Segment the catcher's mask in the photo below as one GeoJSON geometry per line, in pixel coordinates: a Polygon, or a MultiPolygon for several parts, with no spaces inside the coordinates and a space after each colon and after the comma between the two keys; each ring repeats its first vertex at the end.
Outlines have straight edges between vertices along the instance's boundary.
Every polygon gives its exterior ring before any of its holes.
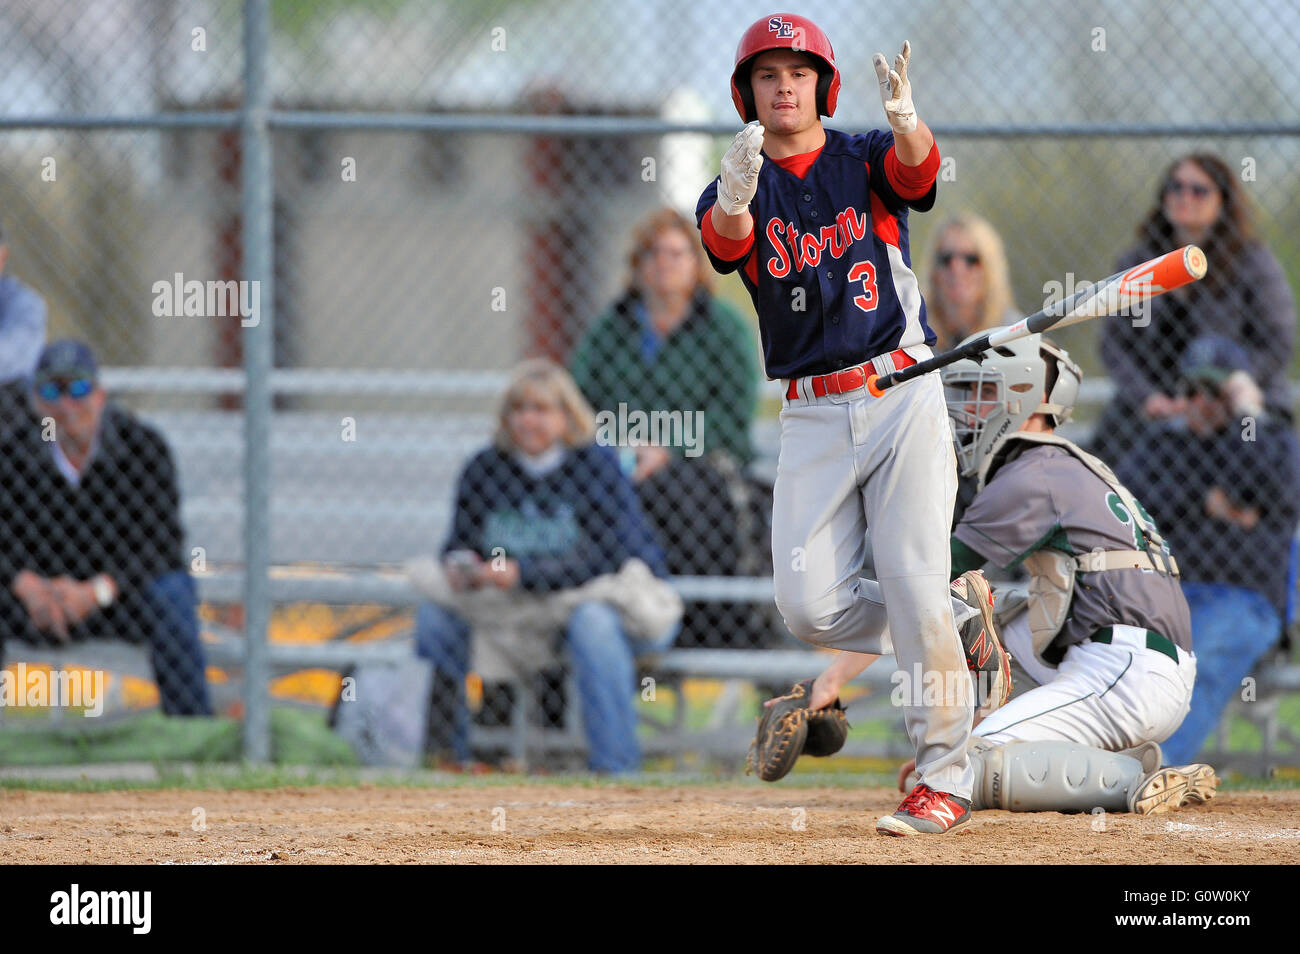
{"type": "Polygon", "coordinates": [[[1054,428],[1069,419],[1077,397],[1083,372],[1064,350],[1037,333],[988,351],[981,362],[966,358],[943,369],[941,375],[953,430],[960,472],[964,476],[979,475],[996,450],[1035,413],[1043,413],[1054,428]]]}
{"type": "Polygon", "coordinates": [[[743,121],[747,123],[757,120],[757,116],[750,77],[754,58],[759,54],[771,50],[789,49],[810,55],[815,62],[819,77],[816,93],[818,115],[833,116],[841,84],[841,80],[829,39],[819,27],[807,18],[792,14],[775,14],[760,19],[750,26],[743,35],[737,49],[731,83],[733,102],[743,121]]]}

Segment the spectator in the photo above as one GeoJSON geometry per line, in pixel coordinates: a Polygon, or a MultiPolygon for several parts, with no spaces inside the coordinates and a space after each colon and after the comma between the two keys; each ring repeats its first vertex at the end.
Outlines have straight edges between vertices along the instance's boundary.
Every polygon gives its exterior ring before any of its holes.
{"type": "Polygon", "coordinates": [[[642,221],[634,232],[628,287],[608,311],[599,317],[577,348],[571,362],[574,379],[594,409],[616,411],[621,403],[630,411],[702,411],[706,425],[702,446],[695,448],[642,445],[635,448],[636,464],[633,477],[638,483],[694,450],[709,454],[727,453],[742,469],[754,458],[749,431],[757,402],[756,344],[747,323],[733,307],[711,295],[711,273],[692,222],[671,209],[660,209],[642,221]]]}
{"type": "MultiPolygon", "coordinates": [[[[1009,276],[1009,267],[1002,240],[994,227],[986,219],[970,213],[964,213],[944,221],[935,232],[929,287],[925,300],[926,320],[936,335],[935,353],[951,349],[969,336],[1020,319],[1013,300],[1009,276]]],[[[978,481],[971,475],[959,474],[958,492],[954,507],[954,528],[975,495],[978,481]]],[[[1003,579],[1016,575],[991,567],[989,579],[1003,579]]]]}
{"type": "Polygon", "coordinates": [[[1152,300],[1136,320],[1109,320],[1103,325],[1102,358],[1117,390],[1097,428],[1094,452],[1106,459],[1118,459],[1138,444],[1155,424],[1183,414],[1183,404],[1177,392],[1180,361],[1189,342],[1204,335],[1219,335],[1239,343],[1249,356],[1249,373],[1262,389],[1270,415],[1282,421],[1292,420],[1287,371],[1294,347],[1296,316],[1294,299],[1280,264],[1257,237],[1249,202],[1234,172],[1217,156],[1196,153],[1175,160],[1162,176],[1156,203],[1137,228],[1138,243],[1118,259],[1117,270],[1122,270],[1188,243],[1198,244],[1207,255],[1209,267],[1204,280],[1152,300]]]}
{"type": "Polygon", "coordinates": [[[81,341],[61,340],[43,349],[36,364],[31,399],[37,418],[8,432],[0,457],[0,652],[6,636],[37,644],[113,637],[148,644],[163,711],[170,715],[211,715],[198,627],[196,590],[183,558],[178,486],[169,450],[163,436],[108,400],[97,379],[97,364],[91,349],[81,341]]]}
{"type": "MultiPolygon", "coordinates": [[[[594,416],[566,371],[547,360],[531,360],[518,367],[503,398],[494,445],[475,455],[460,476],[451,531],[443,549],[443,571],[454,592],[505,590],[533,619],[543,617],[580,587],[621,570],[630,559],[639,559],[660,577],[665,575],[663,560],[644,521],[633,490],[611,449],[594,445],[594,416]]],[[[634,696],[636,655],[665,649],[677,634],[675,622],[644,639],[633,635],[619,611],[609,601],[580,599],[559,618],[575,674],[592,770],[615,773],[635,771],[640,763],[634,696]]],[[[430,717],[433,749],[450,748],[457,762],[470,761],[464,685],[470,662],[472,627],[465,615],[448,605],[423,604],[416,617],[419,655],[434,661],[435,675],[430,717]]],[[[536,653],[536,646],[523,645],[520,651],[536,653]]]]}
{"type": "MultiPolygon", "coordinates": [[[[771,491],[744,475],[754,456],[750,432],[758,398],[757,345],[749,325],[733,307],[711,294],[712,274],[692,221],[667,207],[651,213],[634,229],[627,286],[608,311],[597,319],[574,352],[570,366],[577,384],[593,407],[616,417],[623,408],[631,419],[681,412],[681,434],[661,434],[622,450],[645,512],[665,552],[668,569],[674,575],[769,575],[770,543],[765,532],[771,491]]],[[[709,603],[695,607],[687,614],[682,642],[689,645],[760,641],[769,629],[767,617],[752,604],[709,603]]]]}
{"type": "Polygon", "coordinates": [[[1148,443],[1127,456],[1120,476],[1149,509],[1158,526],[1166,528],[1181,571],[1182,586],[1190,607],[1194,643],[1199,661],[1190,712],[1177,731],[1164,743],[1167,761],[1176,765],[1191,761],[1218,722],[1220,714],[1264,654],[1280,639],[1287,596],[1290,543],[1300,512],[1300,447],[1289,424],[1264,412],[1265,398],[1246,370],[1253,364],[1245,349],[1223,336],[1197,338],[1184,350],[1182,366],[1186,431],[1166,423],[1148,443]]]}
{"type": "Polygon", "coordinates": [[[40,295],[14,277],[4,274],[9,252],[4,229],[0,224],[0,425],[11,423],[28,408],[27,396],[31,379],[46,339],[46,305],[40,295]]]}
{"type": "Polygon", "coordinates": [[[927,322],[937,335],[936,353],[950,349],[972,334],[1012,322],[1021,317],[1015,307],[1010,283],[1008,262],[1000,236],[989,222],[973,214],[964,214],[944,222],[936,232],[929,288],[925,300],[927,322]]]}

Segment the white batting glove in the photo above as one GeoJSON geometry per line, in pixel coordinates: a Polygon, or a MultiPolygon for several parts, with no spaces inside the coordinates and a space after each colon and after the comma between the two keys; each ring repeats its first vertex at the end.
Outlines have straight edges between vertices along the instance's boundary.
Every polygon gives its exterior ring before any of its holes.
{"type": "Polygon", "coordinates": [[[912,98],[912,91],[907,71],[910,58],[910,42],[904,41],[901,52],[895,57],[893,69],[889,68],[885,55],[876,52],[873,59],[883,105],[889,123],[895,134],[907,134],[917,130],[917,120],[912,98]]]}
{"type": "Polygon", "coordinates": [[[764,133],[763,127],[756,122],[747,125],[738,133],[722,160],[717,202],[722,211],[731,216],[737,215],[746,210],[756,193],[759,175],[763,162],[761,152],[764,133]]]}

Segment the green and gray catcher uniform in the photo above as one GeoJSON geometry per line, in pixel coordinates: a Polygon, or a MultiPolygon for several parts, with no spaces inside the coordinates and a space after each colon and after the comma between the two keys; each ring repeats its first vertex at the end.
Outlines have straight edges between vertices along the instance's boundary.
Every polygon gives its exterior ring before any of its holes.
{"type": "Polygon", "coordinates": [[[976,807],[1022,810],[1133,810],[1135,794],[1151,770],[1131,754],[1172,734],[1188,711],[1195,674],[1188,608],[1176,578],[1176,564],[1150,518],[1104,464],[1052,434],[1017,433],[1004,444],[987,471],[985,483],[954,532],[954,573],[961,563],[990,561],[1005,568],[1023,564],[1031,575],[1027,608],[1000,628],[1004,645],[1040,685],[1012,699],[975,728],[976,807]]]}

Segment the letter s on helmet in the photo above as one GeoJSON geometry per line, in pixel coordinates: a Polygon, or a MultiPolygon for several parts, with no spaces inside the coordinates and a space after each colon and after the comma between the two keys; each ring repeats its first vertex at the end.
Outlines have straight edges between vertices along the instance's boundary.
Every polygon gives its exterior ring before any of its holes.
{"type": "Polygon", "coordinates": [[[833,117],[841,84],[831,44],[824,32],[807,18],[791,14],[777,14],[759,19],[745,31],[737,49],[731,84],[733,102],[743,121],[748,123],[757,119],[750,77],[753,59],[761,53],[771,50],[788,49],[809,54],[816,60],[819,77],[816,94],[818,115],[833,117]]]}

